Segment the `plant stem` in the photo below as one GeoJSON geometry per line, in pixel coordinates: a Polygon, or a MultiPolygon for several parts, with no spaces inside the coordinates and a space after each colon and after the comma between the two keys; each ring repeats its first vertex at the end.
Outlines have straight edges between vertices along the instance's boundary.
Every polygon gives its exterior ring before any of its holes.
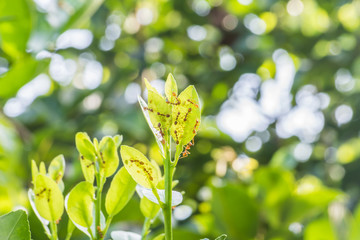
{"type": "Polygon", "coordinates": [[[95,225],[96,239],[101,240],[102,238],[102,237],[99,230],[101,230],[100,218],[101,210],[101,206],[102,188],[101,177],[99,172],[98,171],[96,179],[97,181],[97,195],[95,205],[95,225]],[[99,227],[100,229],[97,228],[99,227]]]}
{"type": "Polygon", "coordinates": [[[55,222],[50,222],[51,234],[52,234],[51,237],[52,240],[58,240],[57,231],[57,226],[55,222]]]}
{"type": "Polygon", "coordinates": [[[142,235],[141,239],[144,240],[145,240],[148,233],[148,231],[150,227],[151,223],[151,219],[146,217],[144,222],[142,231],[142,235]]]}
{"type": "Polygon", "coordinates": [[[106,221],[106,226],[104,230],[103,231],[103,235],[105,238],[105,236],[112,221],[113,217],[111,214],[106,221]]]}
{"type": "Polygon", "coordinates": [[[173,172],[174,168],[171,161],[171,151],[170,147],[166,147],[166,157],[164,162],[165,182],[165,204],[163,204],[163,208],[162,209],[164,217],[165,239],[167,240],[171,240],[173,239],[172,232],[172,225],[171,221],[172,215],[172,208],[171,204],[172,200],[172,186],[173,172]]]}

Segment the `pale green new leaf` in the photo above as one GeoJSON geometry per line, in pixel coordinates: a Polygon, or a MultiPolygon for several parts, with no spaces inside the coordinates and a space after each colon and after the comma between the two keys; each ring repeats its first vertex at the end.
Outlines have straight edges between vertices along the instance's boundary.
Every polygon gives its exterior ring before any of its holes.
{"type": "Polygon", "coordinates": [[[158,93],[156,89],[152,86],[146,78],[144,78],[145,85],[148,91],[150,90],[154,92],[158,93]]]}
{"type": "Polygon", "coordinates": [[[90,139],[87,133],[82,132],[78,132],[76,135],[75,139],[76,147],[79,153],[87,159],[95,162],[96,156],[95,148],[90,139]]]}
{"type": "Polygon", "coordinates": [[[121,135],[117,135],[113,137],[114,143],[115,141],[116,148],[120,147],[121,144],[123,140],[123,136],[121,135]]]}
{"type": "Polygon", "coordinates": [[[171,121],[171,109],[170,104],[166,102],[165,98],[158,93],[151,90],[148,90],[148,108],[150,119],[155,129],[157,129],[160,133],[163,139],[170,127],[171,121]]]}
{"type": "Polygon", "coordinates": [[[85,158],[82,155],[80,158],[81,167],[85,180],[90,183],[93,184],[95,177],[95,169],[94,162],[85,158]]]}
{"type": "Polygon", "coordinates": [[[3,240],[30,240],[30,236],[29,223],[28,221],[26,212],[22,210],[16,210],[18,211],[11,212],[7,214],[0,217],[0,239],[3,240]]]}
{"type": "Polygon", "coordinates": [[[39,173],[38,167],[37,166],[35,160],[32,160],[31,163],[32,181],[33,185],[35,182],[35,180],[37,176],[39,173]]]}
{"type": "Polygon", "coordinates": [[[159,180],[157,172],[155,168],[145,156],[139,151],[133,148],[122,144],[120,152],[124,166],[135,181],[142,186],[148,188],[154,188],[157,184],[159,180]]]}
{"type": "Polygon", "coordinates": [[[180,104],[174,106],[172,112],[172,119],[171,134],[175,142],[183,146],[189,143],[193,139],[196,134],[200,124],[200,119],[201,115],[199,103],[199,98],[194,86],[191,85],[181,92],[178,98],[180,104]]]}
{"type": "Polygon", "coordinates": [[[39,173],[45,175],[46,175],[46,170],[45,163],[44,162],[40,162],[39,169],[39,173]]]}
{"type": "Polygon", "coordinates": [[[177,101],[176,99],[178,94],[178,90],[176,82],[172,74],[170,73],[167,78],[166,82],[165,83],[165,94],[169,102],[175,104],[177,103],[177,101]]]}
{"type": "Polygon", "coordinates": [[[61,180],[64,174],[65,168],[65,160],[63,154],[56,156],[51,162],[48,169],[48,173],[51,178],[57,183],[59,183],[61,180]]]}
{"type": "Polygon", "coordinates": [[[44,175],[40,174],[36,177],[34,191],[35,195],[35,204],[36,208],[41,216],[45,219],[49,221],[56,221],[60,219],[63,213],[64,209],[64,199],[62,194],[58,186],[55,181],[44,175]]]}
{"type": "Polygon", "coordinates": [[[155,203],[151,201],[146,197],[142,197],[140,201],[140,209],[143,215],[148,218],[152,219],[156,217],[160,209],[160,205],[155,203]]]}
{"type": "Polygon", "coordinates": [[[91,227],[93,220],[93,216],[92,214],[94,206],[94,196],[95,190],[92,184],[84,181],[79,183],[70,191],[67,203],[67,212],[71,220],[75,223],[88,229],[91,227]]]}
{"type": "Polygon", "coordinates": [[[131,175],[127,172],[126,168],[122,167],[116,174],[112,181],[105,200],[105,207],[107,212],[109,216],[113,216],[120,212],[126,205],[133,195],[136,187],[136,182],[132,179],[131,175]]]}
{"type": "Polygon", "coordinates": [[[103,171],[105,175],[105,177],[109,177],[110,176],[116,171],[119,164],[119,159],[118,157],[116,145],[114,141],[111,137],[105,136],[101,141],[99,147],[100,157],[101,157],[100,161],[100,165],[101,171],[103,171]]]}
{"type": "Polygon", "coordinates": [[[152,240],[164,240],[165,238],[165,233],[162,233],[158,235],[152,240]]]}
{"type": "Polygon", "coordinates": [[[138,100],[145,118],[149,126],[155,137],[155,139],[159,147],[162,156],[164,156],[164,148],[162,144],[162,143],[164,140],[164,139],[159,130],[154,127],[151,121],[148,109],[148,106],[143,99],[139,96],[138,95],[138,100]]]}

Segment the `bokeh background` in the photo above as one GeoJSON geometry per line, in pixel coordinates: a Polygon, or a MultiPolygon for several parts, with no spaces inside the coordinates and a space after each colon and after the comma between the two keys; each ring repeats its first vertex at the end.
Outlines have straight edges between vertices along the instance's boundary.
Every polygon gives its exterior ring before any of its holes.
{"type": "MultiPolygon", "coordinates": [[[[0,215],[22,206],[29,209],[33,240],[45,239],[41,226],[29,207],[26,190],[31,187],[30,160],[49,162],[58,154],[64,154],[66,159],[65,194],[78,182],[83,179],[74,141],[76,131],[86,131],[93,137],[122,134],[125,144],[135,146],[153,159],[159,159],[156,145],[137,102],[137,95],[146,95],[142,80],[145,76],[159,91],[163,91],[164,81],[168,73],[173,73],[181,89],[190,84],[194,84],[201,98],[202,123],[190,155],[180,161],[175,176],[180,182],[176,189],[185,192],[184,204],[174,209],[175,239],[212,239],[225,232],[230,240],[261,239],[349,240],[360,239],[360,141],[359,137],[360,71],[360,1],[330,0],[151,0],[143,1],[121,0],[0,0],[0,215]]],[[[136,195],[116,219],[112,229],[140,231],[143,219],[139,209],[139,198],[136,195]]],[[[61,239],[65,236],[67,218],[65,214],[59,226],[61,239]]],[[[154,222],[154,233],[162,231],[161,220],[154,222]]],[[[73,239],[87,239],[76,230],[73,239]]]]}

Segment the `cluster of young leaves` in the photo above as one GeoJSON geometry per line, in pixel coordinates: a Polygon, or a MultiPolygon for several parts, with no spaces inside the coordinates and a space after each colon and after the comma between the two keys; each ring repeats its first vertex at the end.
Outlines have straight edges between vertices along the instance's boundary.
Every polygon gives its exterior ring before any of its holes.
{"type": "Polygon", "coordinates": [[[76,136],[76,146],[80,154],[80,161],[85,181],[78,183],[69,193],[65,198],[62,193],[64,189],[62,178],[64,174],[65,164],[64,156],[60,155],[52,160],[46,173],[45,163],[41,162],[38,168],[34,160],[32,163],[32,172],[34,188],[29,190],[29,197],[33,210],[43,225],[47,236],[51,239],[57,239],[56,226],[62,215],[65,207],[67,213],[70,219],[68,226],[68,232],[67,239],[69,239],[75,226],[92,239],[103,239],[110,224],[113,217],[123,209],[135,192],[136,184],[124,167],[115,174],[105,199],[105,207],[107,214],[107,220],[101,210],[101,195],[102,189],[107,177],[113,175],[117,169],[119,164],[119,159],[117,151],[122,141],[122,136],[109,137],[109,136],[102,138],[100,142],[95,138],[92,142],[86,133],[79,132],[76,136]],[[96,186],[93,185],[96,178],[96,186]]]}
{"type": "MultiPolygon", "coordinates": [[[[192,84],[189,86],[178,95],[178,90],[176,82],[172,74],[169,74],[165,84],[165,97],[158,93],[158,92],[145,78],[145,83],[148,93],[148,104],[139,96],[139,102],[148,124],[154,135],[163,156],[165,156],[164,149],[165,147],[170,148],[171,140],[170,136],[171,136],[176,145],[175,161],[177,161],[183,151],[183,148],[188,145],[195,136],[199,128],[201,115],[199,98],[195,88],[192,84]]],[[[183,156],[187,156],[187,149],[185,149],[183,156]]]]}

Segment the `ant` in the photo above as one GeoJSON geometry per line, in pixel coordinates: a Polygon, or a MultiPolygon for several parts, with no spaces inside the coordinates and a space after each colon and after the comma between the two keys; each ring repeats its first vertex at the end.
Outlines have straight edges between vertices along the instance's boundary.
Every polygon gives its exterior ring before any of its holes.
{"type": "Polygon", "coordinates": [[[189,151],[192,145],[193,147],[194,143],[194,139],[191,139],[193,140],[189,142],[185,147],[185,149],[182,153],[181,159],[182,158],[183,158],[187,157],[190,153],[189,151]]]}
{"type": "Polygon", "coordinates": [[[199,123],[199,120],[196,120],[196,123],[193,130],[193,134],[197,133],[196,132],[196,129],[199,123]]]}
{"type": "Polygon", "coordinates": [[[175,103],[170,102],[167,98],[166,100],[166,103],[174,105],[180,105],[181,101],[177,98],[177,96],[175,92],[172,92],[173,98],[174,96],[177,102],[175,103]]]}
{"type": "Polygon", "coordinates": [[[184,118],[184,122],[185,120],[186,122],[188,115],[192,110],[193,109],[189,108],[187,113],[186,114],[184,118]]]}
{"type": "Polygon", "coordinates": [[[192,104],[197,108],[199,108],[198,104],[195,103],[189,99],[187,99],[188,102],[192,104]]]}

